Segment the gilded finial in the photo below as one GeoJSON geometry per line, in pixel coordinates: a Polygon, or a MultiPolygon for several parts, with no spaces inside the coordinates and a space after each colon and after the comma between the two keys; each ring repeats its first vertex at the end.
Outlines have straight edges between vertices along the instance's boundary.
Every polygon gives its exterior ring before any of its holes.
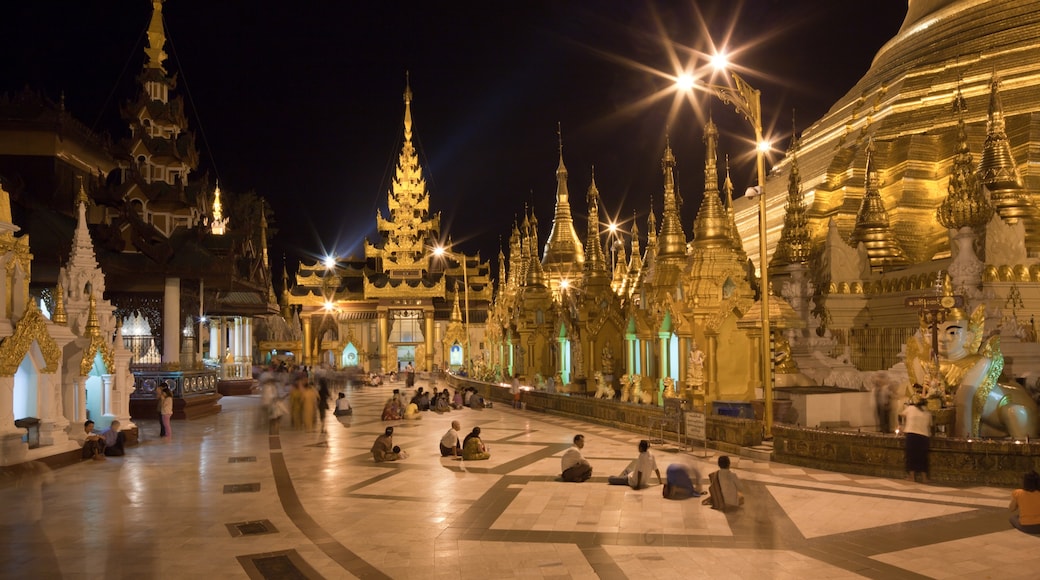
{"type": "Polygon", "coordinates": [[[86,326],[86,332],[88,336],[95,337],[100,336],[100,327],[96,311],[96,298],[92,289],[89,295],[88,318],[86,326]]]}
{"type": "Polygon", "coordinates": [[[64,302],[64,291],[62,283],[59,281],[56,288],[55,299],[55,309],[52,318],[52,322],[63,325],[67,323],[67,315],[64,302]]]}

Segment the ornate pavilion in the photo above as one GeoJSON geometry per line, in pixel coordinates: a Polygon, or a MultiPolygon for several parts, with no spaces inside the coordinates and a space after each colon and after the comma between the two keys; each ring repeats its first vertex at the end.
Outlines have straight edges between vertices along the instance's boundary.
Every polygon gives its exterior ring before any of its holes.
{"type": "Polygon", "coordinates": [[[323,365],[379,372],[403,369],[409,363],[418,370],[461,369],[471,360],[487,359],[482,331],[492,293],[489,264],[480,258],[451,252],[448,240],[448,252],[436,257],[433,251],[441,246],[440,215],[430,213],[430,196],[412,139],[411,88],[406,86],[404,97],[403,143],[387,198],[388,216],[377,210],[376,223],[381,240],[364,243],[364,257],[340,256],[301,265],[291,283],[283,270],[283,315],[302,327],[301,340],[262,342],[263,351],[288,351],[301,354],[296,360],[308,365],[323,365]]]}

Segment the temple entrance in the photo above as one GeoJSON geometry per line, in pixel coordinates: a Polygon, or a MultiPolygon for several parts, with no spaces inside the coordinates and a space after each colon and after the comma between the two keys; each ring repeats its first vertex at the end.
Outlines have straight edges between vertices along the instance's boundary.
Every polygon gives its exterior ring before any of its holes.
{"type": "Polygon", "coordinates": [[[86,406],[87,418],[96,421],[104,415],[105,399],[104,394],[105,382],[102,376],[108,373],[100,352],[94,353],[94,362],[88,375],[84,378],[86,397],[86,406]]]}
{"type": "Polygon", "coordinates": [[[463,348],[459,343],[455,343],[450,347],[449,354],[449,363],[450,367],[455,368],[461,367],[463,364],[463,348]]]}
{"type": "Polygon", "coordinates": [[[413,345],[401,345],[397,347],[397,370],[402,372],[408,364],[412,364],[413,368],[415,365],[415,350],[417,348],[413,345]]]}

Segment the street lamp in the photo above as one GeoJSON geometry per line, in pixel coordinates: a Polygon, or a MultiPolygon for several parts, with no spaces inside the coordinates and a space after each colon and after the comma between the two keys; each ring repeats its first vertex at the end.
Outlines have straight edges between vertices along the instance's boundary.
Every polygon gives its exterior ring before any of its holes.
{"type": "Polygon", "coordinates": [[[432,250],[435,257],[447,257],[453,259],[461,264],[463,272],[465,310],[465,327],[466,337],[464,354],[466,363],[467,375],[472,375],[472,360],[470,344],[471,338],[470,332],[469,311],[469,298],[468,269],[465,256],[450,251],[441,246],[437,246],[432,250]]]}
{"type": "MultiPolygon", "coordinates": [[[[724,103],[729,104],[750,123],[755,133],[759,212],[759,238],[762,335],[761,364],[763,381],[765,438],[772,438],[773,406],[771,338],[769,314],[769,290],[766,235],[767,233],[764,153],[769,150],[769,144],[763,139],[760,102],[761,92],[751,86],[735,72],[730,72],[734,87],[714,85],[697,82],[691,75],[682,75],[676,82],[678,88],[688,90],[698,86],[711,90],[724,103]]],[[[712,65],[716,68],[725,68],[726,64],[725,57],[721,53],[712,59],[712,65]]]]}

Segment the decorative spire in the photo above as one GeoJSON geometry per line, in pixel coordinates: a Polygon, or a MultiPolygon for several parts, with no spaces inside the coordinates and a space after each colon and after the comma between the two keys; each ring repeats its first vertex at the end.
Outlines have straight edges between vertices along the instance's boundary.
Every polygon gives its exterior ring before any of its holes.
{"type": "Polygon", "coordinates": [[[57,286],[55,296],[55,309],[52,318],[53,323],[63,325],[67,323],[67,313],[65,308],[64,295],[64,287],[59,279],[57,286]]]}
{"type": "Polygon", "coordinates": [[[86,325],[86,335],[92,337],[100,337],[100,327],[96,309],[96,298],[93,289],[91,289],[89,295],[88,318],[86,325]]]}
{"type": "MultiPolygon", "coordinates": [[[[461,323],[462,319],[459,296],[460,296],[459,285],[460,283],[456,280],[454,296],[453,310],[451,316],[450,321],[454,323],[461,323]]],[[[462,266],[465,267],[465,264],[462,266]]]]}
{"type": "MultiPolygon", "coordinates": [[[[970,151],[965,123],[961,114],[958,122],[958,139],[946,198],[942,202],[936,212],[937,219],[945,228],[957,230],[966,227],[979,227],[988,223],[992,218],[993,210],[983,192],[978,176],[975,171],[972,155],[970,151]]],[[[963,105],[964,100],[959,87],[954,102],[954,111],[960,114],[964,111],[963,105]]]]}
{"type": "Polygon", "coordinates": [[[526,281],[528,286],[546,286],[546,276],[537,254],[538,242],[538,224],[536,216],[532,209],[529,222],[525,217],[525,224],[528,224],[528,246],[530,249],[530,254],[529,265],[526,274],[526,281]]]}
{"type": "MultiPolygon", "coordinates": [[[[219,186],[217,181],[214,192],[214,201],[212,207],[211,233],[215,235],[224,235],[226,231],[227,218],[224,218],[219,186]]],[[[262,217],[264,212],[261,210],[262,217]]]]}
{"type": "Polygon", "coordinates": [[[742,240],[736,223],[733,196],[734,187],[730,177],[730,169],[728,153],[725,158],[725,177],[723,186],[724,196],[724,201],[727,213],[727,234],[734,249],[740,259],[741,263],[747,263],[747,255],[744,249],[742,240]]]}
{"type": "Polygon", "coordinates": [[[850,244],[855,248],[862,242],[865,246],[873,270],[883,270],[890,266],[904,266],[907,262],[904,253],[890,227],[890,223],[880,193],[880,180],[874,164],[875,147],[872,135],[866,146],[865,184],[865,192],[850,239],[850,244]]]}
{"type": "Polygon", "coordinates": [[[569,194],[567,185],[568,173],[564,163],[562,152],[562,132],[558,122],[559,162],[556,173],[557,179],[557,187],[554,218],[551,230],[545,245],[541,265],[556,277],[567,277],[576,270],[580,272],[585,261],[584,249],[574,227],[569,200],[569,194]]]}
{"type": "Polygon", "coordinates": [[[774,264],[786,263],[795,264],[804,264],[808,259],[810,248],[811,239],[806,216],[806,209],[801,188],[801,182],[797,157],[800,144],[794,124],[794,115],[792,111],[792,138],[788,152],[791,158],[790,172],[788,183],[788,196],[784,224],[774,257],[774,264]]]}
{"type": "Polygon", "coordinates": [[[505,287],[507,282],[506,265],[506,260],[501,244],[501,236],[500,239],[500,246],[498,256],[499,269],[498,284],[499,290],[505,287]]]}
{"type": "Polygon", "coordinates": [[[89,205],[89,198],[86,191],[83,178],[82,176],[77,176],[79,187],[76,198],[76,205],[78,206],[82,204],[83,206],[89,205]]]}
{"type": "Polygon", "coordinates": [[[704,128],[704,142],[706,146],[705,159],[705,189],[702,203],[694,222],[694,245],[699,247],[716,246],[731,246],[728,234],[728,214],[723,207],[719,196],[717,170],[717,149],[718,131],[710,116],[704,128]]]}
{"type": "Polygon", "coordinates": [[[666,138],[666,145],[661,164],[664,177],[664,202],[661,231],[656,253],[657,260],[671,260],[680,261],[685,259],[687,242],[682,228],[673,173],[676,162],[670,146],[670,139],[666,138]]]}
{"type": "Polygon", "coordinates": [[[600,231],[599,194],[595,179],[595,173],[593,165],[590,185],[587,192],[587,201],[589,209],[587,224],[587,236],[585,247],[587,252],[584,266],[586,272],[606,274],[607,266],[600,239],[600,231]]]}
{"type": "Polygon", "coordinates": [[[412,122],[410,110],[410,105],[412,101],[412,92],[410,88],[410,71],[406,71],[406,87],[403,98],[405,104],[404,125],[404,133],[405,141],[410,144],[412,140],[412,122]]]}
{"type": "Polygon", "coordinates": [[[987,135],[978,168],[979,177],[982,183],[990,192],[990,199],[996,212],[1009,224],[1013,224],[1030,213],[1030,207],[1023,195],[1023,183],[1017,167],[1005,129],[1005,123],[1000,96],[1000,83],[995,74],[991,80],[991,86],[987,125],[987,135]]]}
{"type": "Polygon", "coordinates": [[[166,72],[163,63],[167,60],[167,55],[164,50],[166,39],[163,21],[162,7],[164,0],[152,0],[153,9],[147,33],[148,41],[148,46],[145,50],[146,55],[145,68],[158,69],[164,76],[166,72]]]}

